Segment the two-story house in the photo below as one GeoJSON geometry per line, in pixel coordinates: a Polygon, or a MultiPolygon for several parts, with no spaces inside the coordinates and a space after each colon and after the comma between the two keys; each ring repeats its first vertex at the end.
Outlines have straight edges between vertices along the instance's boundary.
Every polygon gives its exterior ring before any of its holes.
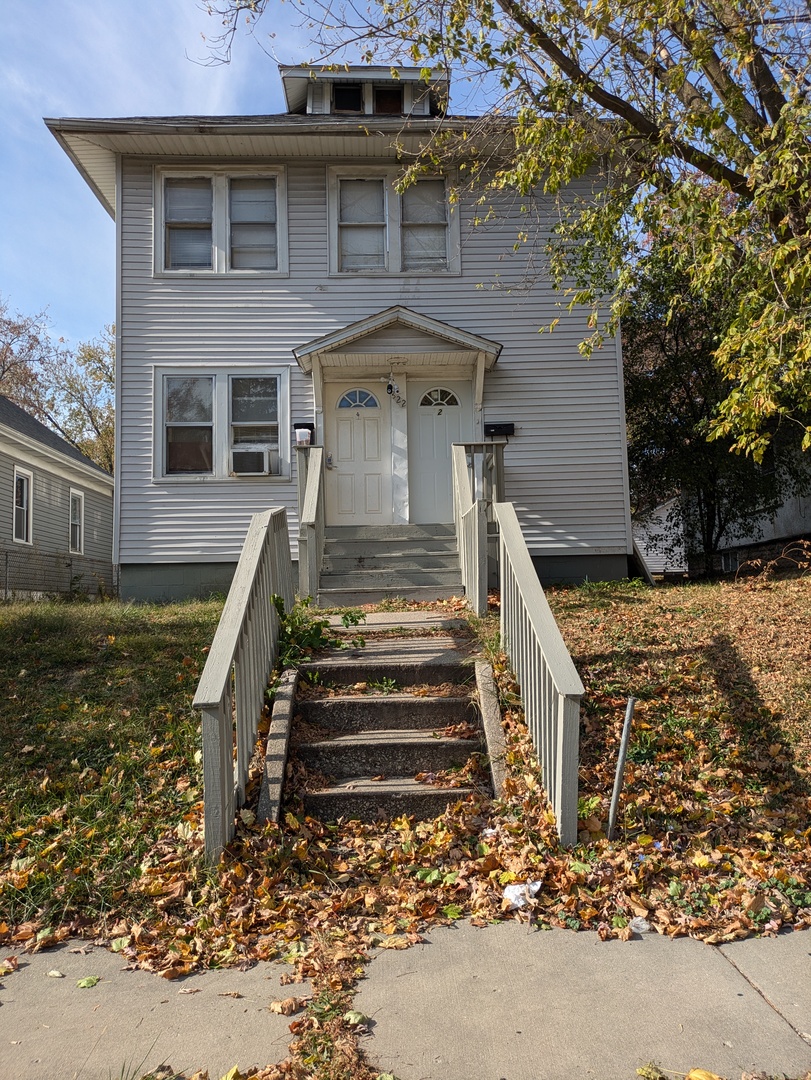
{"type": "Polygon", "coordinates": [[[504,457],[505,497],[515,503],[533,560],[543,580],[624,577],[631,545],[620,349],[611,341],[589,362],[578,355],[586,315],[562,310],[548,281],[527,281],[527,255],[513,246],[525,223],[519,204],[506,196],[480,225],[481,207],[461,188],[456,200],[454,171],[424,176],[400,192],[401,157],[418,150],[438,124],[444,87],[422,83],[418,70],[367,67],[316,73],[303,68],[281,68],[288,112],[279,115],[46,120],[48,126],[116,223],[118,240],[116,513],[114,549],[123,596],[159,599],[226,589],[252,513],[270,506],[286,506],[294,535],[297,506],[294,425],[310,424],[324,452],[327,525],[424,525],[452,521],[450,444],[507,435],[504,457]],[[561,319],[552,335],[537,332],[555,318],[561,319]]]}

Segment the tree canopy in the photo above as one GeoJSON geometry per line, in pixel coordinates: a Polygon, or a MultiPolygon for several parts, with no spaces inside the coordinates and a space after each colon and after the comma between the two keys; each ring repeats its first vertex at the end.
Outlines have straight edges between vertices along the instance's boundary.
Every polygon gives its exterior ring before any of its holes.
{"type": "Polygon", "coordinates": [[[112,472],[114,459],[115,330],[109,325],[96,339],[79,344],[75,350],[68,349],[62,341],[54,341],[49,334],[47,317],[44,311],[32,316],[11,312],[7,302],[0,297],[0,393],[25,409],[102,467],[112,472]]]}
{"type": "Polygon", "coordinates": [[[714,352],[733,315],[734,305],[727,281],[719,280],[709,292],[697,297],[688,282],[656,245],[639,267],[641,277],[632,295],[629,314],[623,322],[622,333],[631,500],[633,515],[643,522],[667,500],[671,507],[658,530],[649,530],[648,538],[661,552],[674,553],[683,547],[694,566],[712,567],[712,555],[748,537],[761,536],[764,519],[791,496],[807,494],[811,480],[811,468],[783,427],[773,430],[773,441],[762,464],[745,455],[731,453],[728,436],[708,441],[707,432],[728,387],[714,361],[714,352]]]}
{"type": "MultiPolygon", "coordinates": [[[[811,14],[808,0],[509,0],[387,0],[367,6],[321,0],[294,0],[324,62],[354,56],[425,66],[450,65],[468,74],[483,73],[501,87],[500,114],[511,117],[510,151],[486,179],[474,167],[469,174],[492,188],[542,192],[562,200],[549,258],[552,274],[574,303],[593,304],[595,332],[581,347],[588,354],[626,309],[645,237],[666,232],[674,239],[668,257],[700,292],[722,277],[735,295],[734,310],[716,350],[716,363],[729,384],[712,427],[715,435],[734,436],[740,449],[761,457],[780,419],[799,434],[804,449],[811,446],[811,14]],[[567,182],[592,171],[602,176],[595,198],[579,203],[561,197],[567,182]],[[602,306],[610,312],[605,324],[595,314],[602,306]]],[[[269,0],[214,0],[204,5],[220,22],[210,44],[214,55],[227,61],[235,34],[242,25],[256,34],[269,0]]]]}

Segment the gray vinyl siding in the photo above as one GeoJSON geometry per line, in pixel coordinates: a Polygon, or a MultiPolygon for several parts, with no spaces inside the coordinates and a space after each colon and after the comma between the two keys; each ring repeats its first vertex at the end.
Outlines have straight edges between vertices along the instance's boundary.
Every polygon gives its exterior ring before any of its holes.
{"type": "Polygon", "coordinates": [[[312,380],[295,365],[292,349],[397,304],[503,344],[502,356],[485,380],[484,421],[514,421],[517,431],[504,452],[507,497],[515,502],[533,554],[625,554],[629,549],[622,401],[617,348],[612,341],[590,360],[581,359],[577,347],[585,330],[585,316],[558,307],[559,298],[543,280],[524,290],[525,255],[511,253],[517,230],[525,224],[518,213],[507,212],[502,223],[473,227],[474,207],[461,206],[462,274],[328,276],[327,165],[311,160],[287,166],[289,276],[246,278],[163,278],[153,276],[153,163],[133,158],[122,161],[121,373],[120,526],[118,562],[234,561],[252,513],[270,506],[286,506],[293,538],[296,531],[295,460],[290,481],[239,478],[165,481],[153,478],[153,366],[192,363],[201,365],[257,363],[290,368],[290,421],[313,421],[312,380]],[[561,322],[552,334],[538,335],[538,327],[558,317],[561,322]]]}
{"type": "Polygon", "coordinates": [[[102,473],[99,480],[89,483],[85,474],[67,456],[55,463],[32,447],[23,448],[3,440],[4,445],[0,453],[0,597],[75,593],[78,589],[93,596],[100,592],[110,596],[114,588],[112,558],[112,526],[113,510],[112,483],[107,483],[102,473]],[[13,540],[14,473],[16,466],[32,475],[31,508],[31,543],[23,543],[13,540]],[[83,552],[70,552],[70,497],[72,490],[84,496],[83,552]],[[100,484],[108,491],[98,490],[100,484]]]}

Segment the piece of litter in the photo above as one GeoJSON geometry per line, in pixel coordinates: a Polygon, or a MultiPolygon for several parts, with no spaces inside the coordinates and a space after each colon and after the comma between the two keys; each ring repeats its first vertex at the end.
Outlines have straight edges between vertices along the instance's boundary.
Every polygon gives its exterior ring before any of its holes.
{"type": "Polygon", "coordinates": [[[52,969],[47,972],[47,977],[60,979],[65,977],[63,973],[56,969],[52,969]]]}
{"type": "Polygon", "coordinates": [[[182,988],[178,990],[178,994],[185,995],[191,995],[196,994],[201,992],[201,988],[197,987],[190,988],[182,988]]]}
{"type": "Polygon", "coordinates": [[[628,924],[630,930],[634,933],[643,934],[651,931],[651,924],[644,917],[633,917],[628,924]]]}
{"type": "Polygon", "coordinates": [[[518,884],[513,884],[506,886],[503,892],[502,908],[509,911],[514,910],[519,910],[529,905],[530,901],[538,894],[542,886],[541,880],[518,884]]]}

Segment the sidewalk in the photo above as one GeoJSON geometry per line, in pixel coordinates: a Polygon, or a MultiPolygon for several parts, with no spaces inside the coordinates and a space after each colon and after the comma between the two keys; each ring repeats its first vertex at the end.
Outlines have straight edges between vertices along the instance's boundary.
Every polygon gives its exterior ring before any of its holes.
{"type": "MultiPolygon", "coordinates": [[[[743,1071],[800,1076],[811,1070],[811,930],[714,948],[690,939],[669,940],[652,933],[628,942],[601,942],[594,932],[531,931],[514,921],[482,928],[463,923],[431,933],[427,943],[402,951],[380,950],[360,984],[354,1007],[369,1016],[371,1033],[360,1042],[371,1062],[401,1080],[634,1080],[636,1068],[652,1060],[679,1074],[700,1067],[738,1080],[743,1071]]],[[[0,1076],[5,1080],[112,1080],[136,1077],[166,1061],[179,1070],[209,1069],[211,1080],[217,1080],[231,1068],[275,1063],[286,1057],[290,1018],[269,1012],[271,1000],[307,994],[306,984],[279,985],[283,965],[261,964],[248,971],[210,972],[171,982],[142,971],[125,971],[123,958],[100,948],[77,953],[84,943],[76,942],[32,956],[20,953],[20,969],[2,978],[0,1021],[0,1076]],[[101,976],[97,986],[80,990],[76,981],[91,974],[101,976]],[[50,970],[61,970],[65,979],[48,978],[50,970]]]]}
{"type": "Polygon", "coordinates": [[[466,923],[432,932],[427,944],[376,956],[354,1002],[357,1009],[372,1018],[372,1034],[361,1044],[373,1064],[403,1080],[633,1080],[637,1068],[650,1061],[679,1074],[699,1067],[737,1080],[743,1071],[796,1076],[811,1072],[811,932],[790,933],[774,939],[749,939],[716,949],[691,939],[669,939],[650,933],[626,942],[601,942],[595,932],[533,931],[515,921],[478,929],[466,923]]]}

